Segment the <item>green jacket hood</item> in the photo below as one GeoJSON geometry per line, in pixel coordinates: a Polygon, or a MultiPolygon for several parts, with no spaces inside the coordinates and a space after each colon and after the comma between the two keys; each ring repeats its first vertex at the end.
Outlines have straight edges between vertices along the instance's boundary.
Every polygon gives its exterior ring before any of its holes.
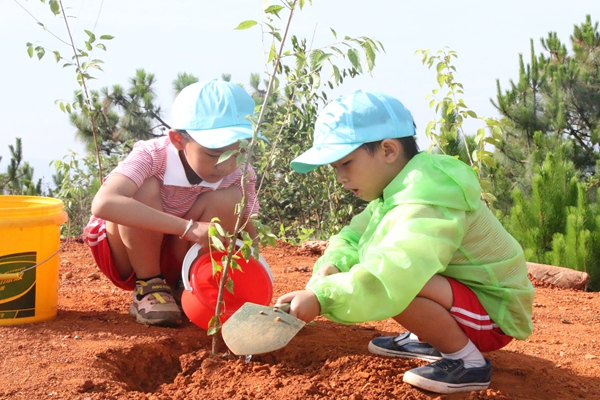
{"type": "Polygon", "coordinates": [[[422,152],[412,158],[402,170],[383,191],[384,206],[395,206],[403,204],[424,204],[440,206],[465,211],[473,211],[478,207],[481,197],[481,188],[475,171],[465,163],[451,156],[431,154],[422,152]],[[440,196],[440,192],[445,194],[440,196]]]}

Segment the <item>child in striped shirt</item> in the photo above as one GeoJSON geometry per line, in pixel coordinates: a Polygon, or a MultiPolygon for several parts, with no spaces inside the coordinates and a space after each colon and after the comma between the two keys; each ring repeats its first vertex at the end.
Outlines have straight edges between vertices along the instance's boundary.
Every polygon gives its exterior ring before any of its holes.
{"type": "MultiPolygon", "coordinates": [[[[92,216],[84,232],[84,237],[101,271],[117,286],[126,290],[133,290],[133,298],[129,311],[141,324],[171,326],[181,323],[181,312],[173,297],[172,289],[179,281],[183,259],[191,245],[197,243],[208,248],[208,231],[212,218],[219,217],[221,226],[228,232],[233,231],[237,217],[235,209],[245,195],[248,200],[244,215],[245,219],[258,211],[255,188],[256,175],[250,166],[246,188],[242,188],[242,167],[237,165],[235,154],[222,162],[217,162],[224,152],[240,150],[240,140],[250,140],[253,136],[252,124],[247,117],[253,114],[255,104],[250,95],[237,85],[216,79],[192,84],[182,90],[175,100],[172,110],[173,124],[166,137],[137,142],[131,153],[107,176],[92,203],[92,216]]],[[[245,229],[253,237],[257,237],[252,222],[248,220],[245,229]]]]}

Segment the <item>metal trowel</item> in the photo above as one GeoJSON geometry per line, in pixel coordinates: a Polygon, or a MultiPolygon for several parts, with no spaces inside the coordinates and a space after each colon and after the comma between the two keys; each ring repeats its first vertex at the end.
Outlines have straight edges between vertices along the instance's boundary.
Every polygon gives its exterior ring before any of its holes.
{"type": "Polygon", "coordinates": [[[287,345],[292,338],[304,327],[305,322],[289,314],[289,303],[282,304],[277,307],[260,305],[247,302],[234,313],[222,326],[222,336],[225,343],[232,352],[237,355],[253,355],[266,353],[277,350],[287,345]]]}

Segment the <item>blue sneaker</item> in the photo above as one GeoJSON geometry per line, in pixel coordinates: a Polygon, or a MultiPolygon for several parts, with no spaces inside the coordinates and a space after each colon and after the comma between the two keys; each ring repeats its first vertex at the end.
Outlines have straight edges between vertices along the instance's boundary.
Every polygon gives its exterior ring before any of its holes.
{"type": "Polygon", "coordinates": [[[413,386],[436,393],[447,394],[462,392],[484,390],[488,388],[491,378],[492,370],[492,366],[489,360],[485,359],[486,365],[482,367],[469,368],[465,368],[463,360],[442,359],[422,367],[416,368],[408,371],[404,374],[403,381],[413,386]]]}
{"type": "Polygon", "coordinates": [[[434,361],[442,359],[440,352],[427,343],[409,338],[411,333],[407,331],[405,333],[392,337],[391,336],[374,338],[368,345],[368,350],[372,353],[377,355],[425,360],[426,361],[434,361]]]}

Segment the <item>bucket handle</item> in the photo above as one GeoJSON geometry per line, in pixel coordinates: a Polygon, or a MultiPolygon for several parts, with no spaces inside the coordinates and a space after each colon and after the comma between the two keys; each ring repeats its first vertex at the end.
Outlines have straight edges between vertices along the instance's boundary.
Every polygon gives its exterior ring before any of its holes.
{"type": "MultiPolygon", "coordinates": [[[[189,281],[189,274],[191,266],[198,256],[199,251],[202,247],[201,245],[196,243],[189,249],[184,259],[182,267],[182,280],[185,290],[193,293],[193,289],[189,281]]],[[[273,282],[274,278],[270,268],[268,264],[264,258],[259,254],[258,260],[262,265],[264,267],[270,278],[271,282],[273,282]]],[[[236,242],[236,246],[240,247],[244,245],[243,241],[237,238],[236,242]]]]}
{"type": "Polygon", "coordinates": [[[45,263],[50,260],[63,250],[70,241],[70,222],[71,221],[67,220],[67,236],[64,243],[55,252],[45,259],[38,263],[34,265],[24,269],[22,271],[11,273],[0,273],[0,280],[13,280],[20,279],[24,274],[24,273],[41,265],[45,263]]]}

